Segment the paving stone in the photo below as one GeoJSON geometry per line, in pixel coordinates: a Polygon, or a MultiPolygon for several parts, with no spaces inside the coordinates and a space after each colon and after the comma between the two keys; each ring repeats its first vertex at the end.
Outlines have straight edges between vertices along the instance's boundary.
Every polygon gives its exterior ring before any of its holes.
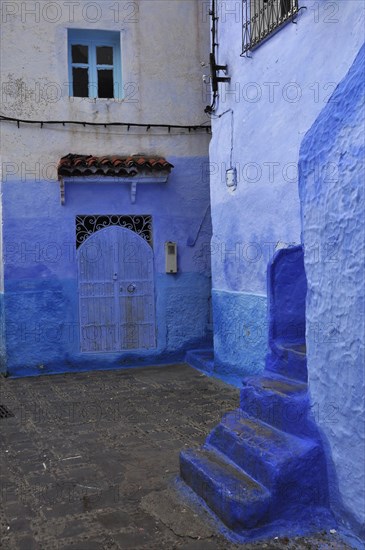
{"type": "Polygon", "coordinates": [[[23,516],[9,516],[8,525],[12,531],[21,532],[25,532],[23,531],[29,532],[30,530],[30,521],[23,516]]]}
{"type": "Polygon", "coordinates": [[[71,542],[67,540],[59,540],[60,545],[54,548],[65,550],[103,550],[106,548],[100,540],[89,540],[81,541],[75,540],[71,542]]]}
{"type": "Polygon", "coordinates": [[[28,535],[27,536],[21,537],[17,539],[17,547],[15,547],[19,550],[39,550],[40,547],[36,540],[32,537],[32,536],[28,535]]]}
{"type": "MultiPolygon", "coordinates": [[[[137,548],[152,550],[229,550],[240,547],[224,539],[206,511],[189,504],[176,492],[174,484],[179,471],[179,450],[202,442],[224,413],[236,409],[239,403],[239,391],[218,380],[210,378],[183,364],[158,367],[79,373],[19,379],[0,378],[1,402],[16,414],[14,418],[1,420],[2,437],[0,444],[2,449],[0,466],[2,550],[132,550],[137,548]]],[[[322,538],[297,539],[293,545],[278,541],[268,541],[266,549],[325,548],[322,538]]],[[[263,543],[243,547],[259,549],[264,548],[263,543]]]]}
{"type": "Polygon", "coordinates": [[[130,533],[121,533],[114,535],[114,540],[119,544],[121,548],[128,548],[132,549],[137,548],[146,548],[151,540],[151,537],[142,532],[132,532],[130,533]]]}
{"type": "Polygon", "coordinates": [[[104,527],[108,529],[117,530],[121,528],[127,528],[131,523],[131,519],[129,515],[125,512],[119,511],[115,511],[107,513],[98,514],[96,518],[99,523],[104,527]]]}
{"type": "Polygon", "coordinates": [[[75,538],[82,534],[88,534],[90,527],[89,522],[82,522],[79,518],[71,521],[67,521],[64,528],[60,533],[60,538],[75,538]]]}

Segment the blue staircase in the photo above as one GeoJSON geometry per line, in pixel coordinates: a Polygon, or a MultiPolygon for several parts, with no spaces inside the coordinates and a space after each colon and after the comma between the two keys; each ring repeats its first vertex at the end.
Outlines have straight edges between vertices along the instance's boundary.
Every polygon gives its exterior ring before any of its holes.
{"type": "Polygon", "coordinates": [[[303,328],[304,310],[300,319],[300,330],[293,331],[293,310],[297,316],[298,311],[292,302],[299,299],[300,304],[305,304],[301,294],[306,292],[306,283],[303,279],[303,253],[299,246],[277,254],[268,269],[271,280],[275,270],[286,275],[286,284],[281,279],[269,296],[271,313],[269,342],[271,350],[266,360],[266,368],[261,376],[244,378],[240,398],[240,408],[225,415],[208,437],[204,445],[195,449],[182,451],[180,455],[180,471],[182,479],[205,503],[227,528],[246,541],[273,535],[298,535],[335,525],[328,507],[327,479],[324,452],[314,424],[309,418],[310,404],[307,389],[307,378],[305,344],[299,333],[303,328]],[[285,314],[281,309],[277,316],[274,308],[283,302],[282,291],[286,292],[285,301],[289,311],[290,328],[286,341],[281,330],[279,337],[277,328],[285,326],[285,314]],[[302,287],[297,281],[302,276],[302,287]]]}

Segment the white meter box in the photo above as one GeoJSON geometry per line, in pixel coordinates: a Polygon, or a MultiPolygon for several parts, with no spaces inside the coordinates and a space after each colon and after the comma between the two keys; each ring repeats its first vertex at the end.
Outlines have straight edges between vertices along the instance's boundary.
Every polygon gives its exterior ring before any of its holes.
{"type": "Polygon", "coordinates": [[[166,273],[177,273],[177,244],[174,242],[169,241],[165,243],[165,255],[166,273]]]}

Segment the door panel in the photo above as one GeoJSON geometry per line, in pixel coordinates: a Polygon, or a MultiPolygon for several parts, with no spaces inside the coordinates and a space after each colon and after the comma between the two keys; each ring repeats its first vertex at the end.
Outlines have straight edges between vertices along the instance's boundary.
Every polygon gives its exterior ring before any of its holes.
{"type": "Polygon", "coordinates": [[[146,241],[128,229],[117,227],[108,227],[97,232],[80,247],[78,253],[80,318],[81,332],[81,352],[107,352],[137,349],[150,349],[155,347],[155,319],[154,294],[153,251],[146,241]]]}

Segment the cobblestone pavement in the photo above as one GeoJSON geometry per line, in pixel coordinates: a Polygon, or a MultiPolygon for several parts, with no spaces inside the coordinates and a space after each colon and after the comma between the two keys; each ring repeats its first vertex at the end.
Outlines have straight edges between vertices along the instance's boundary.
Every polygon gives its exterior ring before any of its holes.
{"type": "Polygon", "coordinates": [[[2,378],[0,403],[13,413],[13,417],[0,419],[1,433],[1,464],[0,477],[1,499],[1,547],[7,550],[41,550],[172,549],[210,550],[238,548],[311,548],[315,549],[348,548],[335,536],[322,536],[288,541],[283,539],[238,546],[226,541],[205,511],[183,498],[176,487],[179,451],[185,446],[201,443],[223,413],[238,406],[238,390],[218,380],[210,378],[184,364],[161,367],[68,374],[11,380],[2,378]]]}

